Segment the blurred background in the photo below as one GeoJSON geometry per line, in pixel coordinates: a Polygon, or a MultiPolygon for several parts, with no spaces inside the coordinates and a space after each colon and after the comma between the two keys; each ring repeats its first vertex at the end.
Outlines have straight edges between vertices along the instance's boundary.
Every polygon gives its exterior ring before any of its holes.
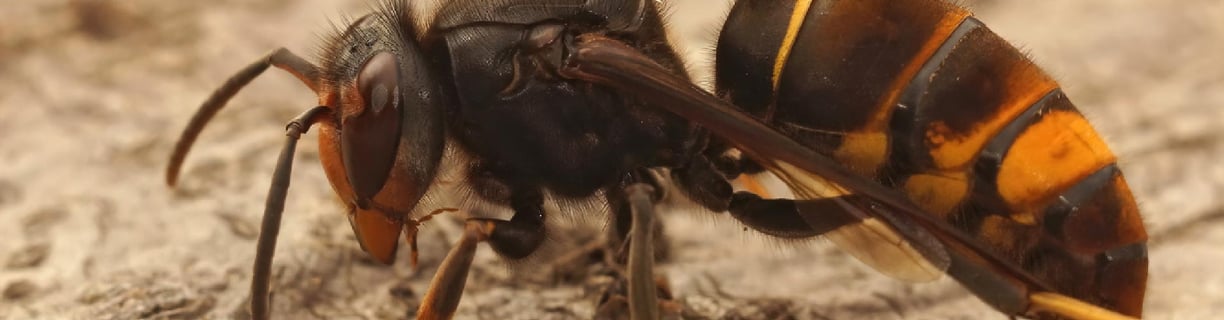
{"type": "MultiPolygon", "coordinates": [[[[250,85],[211,124],[195,146],[177,190],[165,187],[162,170],[174,141],[199,103],[231,74],[279,45],[311,58],[320,40],[343,17],[368,12],[366,1],[270,1],[39,0],[9,2],[0,11],[0,319],[242,318],[259,217],[286,120],[315,104],[314,95],[288,74],[273,70],[250,85]]],[[[1224,2],[1213,0],[1165,2],[1136,0],[1020,1],[964,1],[995,31],[1024,49],[1061,82],[1065,90],[1111,144],[1144,211],[1150,236],[1151,271],[1146,316],[1155,319],[1199,319],[1217,317],[1224,307],[1224,249],[1224,164],[1224,59],[1224,2]]],[[[742,231],[735,222],[706,215],[668,214],[666,218],[674,258],[662,268],[690,317],[721,319],[1004,319],[952,282],[905,284],[886,278],[819,240],[799,245],[777,243],[742,231]]],[[[422,267],[415,273],[404,258],[391,268],[374,264],[360,251],[322,173],[311,133],[300,146],[276,262],[276,310],[282,318],[391,319],[408,317],[458,229],[442,220],[421,235],[422,267]]],[[[590,281],[559,284],[527,275],[481,251],[458,317],[465,319],[565,319],[590,317],[597,295],[590,281]]],[[[721,0],[667,0],[673,29],[699,78],[729,2],[721,0]]]]}

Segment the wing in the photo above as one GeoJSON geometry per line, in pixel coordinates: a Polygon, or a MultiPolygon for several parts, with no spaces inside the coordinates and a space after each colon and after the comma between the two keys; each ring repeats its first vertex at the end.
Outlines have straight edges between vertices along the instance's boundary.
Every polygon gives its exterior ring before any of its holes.
{"type": "MultiPolygon", "coordinates": [[[[832,202],[832,206],[820,206],[821,211],[837,210],[854,217],[857,222],[845,225],[828,232],[825,236],[854,257],[884,274],[900,280],[916,282],[929,281],[940,279],[950,262],[947,252],[936,238],[923,230],[898,220],[895,214],[889,213],[881,206],[874,206],[869,201],[822,177],[799,169],[785,162],[756,159],[786,184],[794,195],[795,201],[818,200],[832,202]]],[[[819,219],[830,213],[806,210],[801,206],[799,212],[809,225],[820,225],[819,219]]]]}

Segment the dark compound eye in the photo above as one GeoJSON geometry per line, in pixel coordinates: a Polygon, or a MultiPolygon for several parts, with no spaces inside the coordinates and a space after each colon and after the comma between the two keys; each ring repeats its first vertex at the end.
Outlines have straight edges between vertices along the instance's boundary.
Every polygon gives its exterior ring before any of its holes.
{"type": "Polygon", "coordinates": [[[341,121],[341,142],[343,162],[349,182],[356,194],[356,200],[359,207],[365,208],[368,202],[385,184],[395,161],[401,129],[401,99],[399,91],[399,69],[395,55],[388,52],[380,52],[371,57],[362,68],[356,80],[356,86],[360,93],[364,103],[359,112],[347,115],[341,121]]]}
{"type": "Polygon", "coordinates": [[[370,59],[362,68],[357,80],[358,87],[366,103],[366,112],[380,113],[387,108],[395,108],[398,101],[398,69],[394,55],[387,52],[380,52],[370,59]]]}

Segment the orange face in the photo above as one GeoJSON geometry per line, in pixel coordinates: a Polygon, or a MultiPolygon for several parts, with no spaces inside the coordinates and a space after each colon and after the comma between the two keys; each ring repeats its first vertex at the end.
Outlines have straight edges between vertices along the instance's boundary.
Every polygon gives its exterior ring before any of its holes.
{"type": "MultiPolygon", "coordinates": [[[[380,197],[376,195],[368,209],[357,209],[355,197],[345,172],[340,150],[339,130],[334,120],[329,119],[318,123],[319,147],[322,166],[331,185],[345,207],[349,218],[361,247],[377,260],[384,263],[393,263],[398,243],[398,238],[402,229],[404,216],[399,216],[395,212],[410,212],[414,204],[393,203],[394,197],[380,197]],[[384,212],[378,208],[389,209],[384,212]]],[[[380,192],[379,195],[391,193],[380,192]]],[[[388,185],[396,185],[392,182],[388,185]]]]}
{"type": "Polygon", "coordinates": [[[357,20],[324,48],[326,59],[320,69],[319,105],[332,108],[331,116],[317,122],[322,166],[334,190],[345,206],[352,226],[362,247],[380,262],[390,263],[394,260],[399,236],[404,229],[415,230],[416,223],[410,216],[433,179],[445,142],[442,121],[443,107],[450,104],[442,86],[432,78],[433,72],[415,40],[399,36],[401,14],[396,7],[389,11],[370,14],[357,20]]]}
{"type": "MultiPolygon", "coordinates": [[[[322,167],[331,185],[345,207],[352,227],[362,248],[378,261],[389,264],[394,261],[398,245],[398,239],[406,224],[416,226],[409,215],[415,208],[420,197],[428,186],[417,183],[420,179],[411,172],[410,156],[397,155],[393,158],[383,184],[367,199],[362,199],[353,187],[350,168],[361,167],[364,163],[352,163],[346,165],[344,157],[344,142],[341,126],[335,118],[327,118],[318,123],[319,147],[322,167]]],[[[325,96],[323,103],[330,101],[343,101],[332,105],[351,106],[364,106],[365,103],[354,86],[341,92],[338,99],[328,99],[335,96],[325,96]]],[[[342,107],[341,118],[362,112],[359,108],[342,107]]],[[[411,147],[398,140],[395,149],[412,151],[411,147]]],[[[350,157],[350,161],[362,157],[350,157]]]]}

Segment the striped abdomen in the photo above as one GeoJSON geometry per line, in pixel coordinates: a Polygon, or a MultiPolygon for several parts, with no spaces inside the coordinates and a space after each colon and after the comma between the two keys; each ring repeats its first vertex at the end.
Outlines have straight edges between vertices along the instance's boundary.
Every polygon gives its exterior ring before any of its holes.
{"type": "Polygon", "coordinates": [[[717,93],[797,140],[843,163],[850,169],[907,193],[914,202],[968,233],[1063,293],[1135,316],[1141,314],[1147,273],[1146,236],[1136,205],[1109,149],[1050,77],[1017,50],[959,7],[933,0],[741,0],[735,5],[721,35],[717,51],[717,93]]]}

